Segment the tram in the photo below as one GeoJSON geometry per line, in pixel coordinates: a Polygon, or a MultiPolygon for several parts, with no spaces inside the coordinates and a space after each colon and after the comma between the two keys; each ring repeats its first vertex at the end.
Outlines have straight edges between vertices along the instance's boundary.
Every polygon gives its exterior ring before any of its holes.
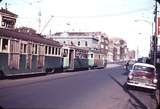
{"type": "Polygon", "coordinates": [[[9,29],[0,28],[0,77],[7,76],[26,75],[30,74],[47,73],[55,70],[56,69],[62,69],[62,66],[63,60],[61,56],[61,50],[62,46],[59,42],[47,39],[42,36],[43,35],[37,34],[33,34],[20,32],[15,30],[9,29]]]}
{"type": "Polygon", "coordinates": [[[89,68],[88,59],[88,50],[81,47],[77,47],[72,45],[64,45],[64,47],[62,47],[63,53],[62,51],[63,57],[63,66],[64,70],[80,70],[87,69],[89,68]]]}
{"type": "Polygon", "coordinates": [[[100,68],[105,68],[107,64],[107,61],[105,53],[101,51],[96,49],[95,50],[91,50],[91,48],[88,53],[88,57],[89,69],[100,68]]]}

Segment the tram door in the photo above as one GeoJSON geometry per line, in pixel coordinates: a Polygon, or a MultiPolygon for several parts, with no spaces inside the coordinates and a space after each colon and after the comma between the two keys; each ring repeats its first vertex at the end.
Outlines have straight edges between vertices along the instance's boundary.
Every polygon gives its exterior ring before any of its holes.
{"type": "Polygon", "coordinates": [[[70,49],[69,54],[69,65],[70,69],[74,69],[74,50],[70,49]]]}
{"type": "Polygon", "coordinates": [[[43,45],[39,45],[38,50],[37,63],[37,68],[40,69],[44,67],[44,62],[45,58],[44,54],[45,56],[45,46],[43,45]]]}
{"type": "Polygon", "coordinates": [[[27,52],[28,53],[27,56],[27,63],[26,61],[27,65],[27,68],[30,69],[32,68],[32,43],[28,43],[28,47],[27,52]]]}
{"type": "Polygon", "coordinates": [[[8,60],[9,58],[9,67],[12,69],[13,68],[18,70],[19,68],[20,52],[19,45],[19,41],[15,40],[10,40],[10,52],[8,60]]]}

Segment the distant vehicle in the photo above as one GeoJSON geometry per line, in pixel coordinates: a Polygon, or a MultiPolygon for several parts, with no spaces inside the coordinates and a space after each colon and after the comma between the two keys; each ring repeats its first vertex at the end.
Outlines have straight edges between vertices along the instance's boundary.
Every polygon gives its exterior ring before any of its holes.
{"type": "Polygon", "coordinates": [[[137,62],[138,60],[138,63],[146,63],[151,64],[151,59],[148,57],[140,57],[142,58],[138,58],[137,62]]]}
{"type": "Polygon", "coordinates": [[[134,86],[144,88],[156,90],[158,80],[157,79],[156,70],[155,66],[149,64],[143,63],[135,63],[130,71],[128,75],[127,84],[129,86],[134,86]]]}
{"type": "Polygon", "coordinates": [[[66,70],[74,70],[87,69],[89,68],[88,61],[88,50],[84,48],[80,47],[78,47],[71,45],[64,45],[62,48],[63,64],[63,69],[66,70]]]}
{"type": "Polygon", "coordinates": [[[63,64],[63,69],[66,70],[75,70],[86,69],[103,68],[106,66],[105,54],[104,53],[97,50],[90,50],[87,48],[80,47],[74,46],[64,45],[62,48],[63,64]]]}

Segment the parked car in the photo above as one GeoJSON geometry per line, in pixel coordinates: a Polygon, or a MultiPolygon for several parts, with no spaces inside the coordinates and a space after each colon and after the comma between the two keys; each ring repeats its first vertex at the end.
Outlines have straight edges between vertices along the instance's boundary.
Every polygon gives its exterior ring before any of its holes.
{"type": "Polygon", "coordinates": [[[135,63],[130,71],[128,75],[127,84],[127,86],[133,86],[145,88],[150,89],[156,90],[157,86],[158,79],[157,78],[156,70],[155,66],[151,65],[152,64],[140,63],[135,63]]]}

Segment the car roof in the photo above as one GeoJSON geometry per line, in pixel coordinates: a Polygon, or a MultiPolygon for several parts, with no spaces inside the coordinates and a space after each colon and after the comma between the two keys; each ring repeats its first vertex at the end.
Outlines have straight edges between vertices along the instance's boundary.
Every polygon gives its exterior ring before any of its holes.
{"type": "Polygon", "coordinates": [[[155,66],[150,64],[144,63],[135,63],[133,66],[137,65],[142,66],[150,67],[155,68],[155,66]]]}

